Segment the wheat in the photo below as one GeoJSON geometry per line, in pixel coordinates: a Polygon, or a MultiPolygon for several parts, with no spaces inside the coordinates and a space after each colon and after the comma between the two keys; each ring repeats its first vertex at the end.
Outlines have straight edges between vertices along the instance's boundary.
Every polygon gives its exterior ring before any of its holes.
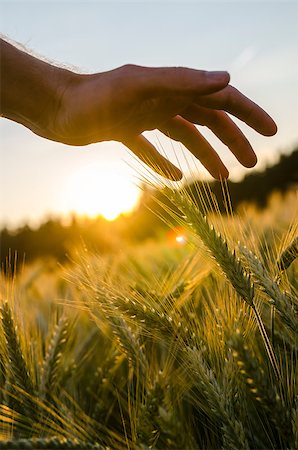
{"type": "Polygon", "coordinates": [[[33,383],[32,376],[29,371],[20,343],[20,341],[16,326],[14,322],[8,302],[5,302],[1,307],[1,313],[2,323],[6,344],[6,350],[8,355],[8,359],[6,371],[6,379],[5,383],[7,396],[7,400],[8,404],[11,404],[22,412],[23,411],[28,414],[30,419],[34,420],[35,410],[29,398],[24,399],[21,395],[15,398],[13,394],[13,385],[17,386],[22,390],[26,392],[31,396],[35,396],[35,388],[33,383]]]}
{"type": "Polygon", "coordinates": [[[220,234],[215,231],[214,227],[209,225],[207,219],[195,205],[189,196],[185,191],[180,192],[174,189],[165,188],[164,193],[180,211],[183,216],[181,217],[171,210],[173,217],[192,228],[201,239],[216,261],[238,294],[253,310],[270,360],[277,378],[280,377],[278,366],[272,346],[259,313],[254,302],[254,285],[249,274],[246,273],[239,258],[237,258],[235,250],[233,252],[230,250],[226,241],[220,234]]]}
{"type": "Polygon", "coordinates": [[[142,345],[137,335],[126,322],[121,316],[115,316],[110,318],[110,323],[112,327],[113,332],[116,338],[116,342],[118,342],[121,350],[125,353],[129,361],[137,372],[139,372],[140,379],[145,379],[148,369],[148,362],[142,345]]]}
{"type": "Polygon", "coordinates": [[[229,340],[229,344],[233,350],[233,355],[238,367],[240,375],[245,383],[248,391],[256,403],[256,407],[260,415],[263,408],[263,417],[266,417],[269,423],[273,421],[276,428],[285,441],[287,441],[288,435],[288,426],[291,421],[291,411],[285,408],[285,393],[281,383],[274,383],[275,379],[271,379],[267,372],[268,368],[261,363],[251,351],[247,344],[245,344],[239,330],[229,340]]]}
{"type": "MultiPolygon", "coordinates": [[[[74,269],[74,282],[67,290],[68,304],[81,308],[74,323],[69,309],[62,308],[62,318],[49,339],[40,323],[52,322],[57,310],[46,296],[46,307],[29,308],[33,300],[33,289],[22,291],[20,311],[16,300],[16,313],[23,315],[27,329],[15,330],[15,321],[9,307],[3,305],[0,338],[1,387],[9,391],[10,406],[0,405],[0,448],[47,448],[158,449],[210,449],[297,448],[297,353],[290,343],[294,340],[293,325],[294,295],[283,292],[277,280],[272,284],[271,273],[265,264],[250,260],[253,254],[242,254],[241,262],[224,236],[231,238],[232,234],[216,232],[199,208],[191,202],[186,192],[165,191],[175,204],[167,209],[180,224],[188,224],[205,245],[222,270],[214,271],[212,263],[207,261],[200,242],[174,250],[166,243],[151,243],[136,249],[126,249],[127,256],[85,257],[78,277],[78,269],[74,269]],[[274,300],[277,317],[274,352],[266,333],[269,309],[259,302],[268,295],[274,300]],[[257,319],[272,365],[268,364],[262,341],[256,325],[257,319]],[[30,355],[24,344],[24,335],[30,341],[30,355]],[[228,286],[222,274],[230,281],[232,287],[228,286]],[[286,334],[293,337],[288,342],[285,338],[286,334]]],[[[291,287],[292,268],[285,277],[291,293],[295,291],[295,279],[291,287]]],[[[241,229],[244,237],[248,235],[250,226],[247,222],[241,229]]],[[[230,226],[231,220],[221,216],[221,224],[230,226]]],[[[51,298],[61,298],[61,291],[51,292],[51,298]]],[[[262,247],[274,245],[268,236],[262,247]]],[[[273,256],[268,263],[268,267],[274,267],[276,263],[273,256]]],[[[258,239],[256,226],[253,238],[258,239]]]]}
{"type": "Polygon", "coordinates": [[[158,379],[156,379],[152,387],[148,386],[144,400],[140,408],[137,427],[138,439],[140,443],[146,442],[151,446],[155,446],[159,438],[161,432],[160,425],[158,421],[159,411],[159,407],[163,404],[164,398],[164,390],[160,383],[158,379]]]}
{"type": "Polygon", "coordinates": [[[196,349],[187,348],[186,350],[187,364],[186,369],[194,378],[194,382],[198,384],[200,390],[205,398],[212,413],[220,423],[223,434],[224,448],[236,450],[242,449],[245,450],[250,448],[246,438],[244,429],[242,424],[235,415],[231,403],[232,398],[226,393],[228,393],[227,389],[223,389],[217,380],[215,375],[210,367],[208,367],[200,351],[196,349]]]}
{"type": "MultiPolygon", "coordinates": [[[[187,193],[177,191],[166,187],[163,194],[169,198],[181,212],[183,215],[180,219],[182,223],[184,223],[191,227],[201,239],[219,265],[230,282],[242,299],[246,301],[251,306],[253,306],[254,292],[254,287],[249,276],[245,272],[240,261],[236,256],[235,251],[231,252],[225,239],[220,234],[215,231],[214,227],[209,225],[207,219],[195,205],[187,193]]],[[[174,216],[179,220],[179,216],[174,213],[174,216]]]]}
{"type": "Polygon", "coordinates": [[[298,235],[289,245],[283,252],[277,262],[277,265],[280,271],[283,271],[287,269],[293,262],[298,256],[298,235]]]}
{"type": "Polygon", "coordinates": [[[138,323],[139,327],[142,328],[144,333],[146,334],[146,330],[163,332],[163,335],[172,335],[173,331],[173,319],[165,312],[160,304],[156,305],[154,300],[151,296],[148,300],[136,292],[131,295],[124,295],[120,292],[114,293],[113,288],[109,289],[97,286],[96,293],[96,299],[99,300],[104,297],[109,303],[114,308],[123,314],[128,322],[134,323],[138,323]]]}
{"type": "Polygon", "coordinates": [[[111,328],[115,341],[122,353],[123,353],[127,356],[128,360],[137,371],[140,371],[140,376],[145,378],[148,368],[148,363],[136,330],[134,331],[127,322],[124,317],[118,309],[116,305],[112,303],[108,297],[101,296],[97,296],[97,301],[101,308],[101,312],[111,328]]]}
{"type": "Polygon", "coordinates": [[[68,342],[70,332],[70,328],[68,319],[61,317],[55,328],[42,366],[41,377],[40,394],[42,398],[45,398],[52,394],[54,394],[60,378],[62,376],[64,363],[63,358],[63,353],[68,342]]]}
{"type": "Polygon", "coordinates": [[[277,310],[280,314],[283,320],[292,331],[296,334],[298,331],[298,310],[295,310],[294,301],[297,303],[298,299],[293,298],[289,293],[283,292],[280,289],[277,283],[272,279],[259,258],[244,246],[240,246],[241,252],[253,275],[256,282],[270,298],[269,302],[276,307],[277,310]]]}

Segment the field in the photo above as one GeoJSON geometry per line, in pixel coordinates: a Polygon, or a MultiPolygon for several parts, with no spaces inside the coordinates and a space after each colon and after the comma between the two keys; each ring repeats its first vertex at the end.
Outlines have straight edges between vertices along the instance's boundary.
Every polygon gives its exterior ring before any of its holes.
{"type": "Polygon", "coordinates": [[[170,187],[165,189],[165,197],[172,201],[164,205],[165,214],[173,229],[167,240],[150,242],[101,257],[83,248],[74,252],[72,263],[59,268],[50,268],[40,262],[25,268],[15,277],[6,277],[1,280],[0,381],[1,448],[185,449],[298,449],[297,356],[298,267],[296,258],[298,251],[297,197],[293,192],[283,197],[273,195],[267,209],[260,211],[248,204],[235,215],[228,211],[225,215],[216,213],[216,205],[203,203],[197,206],[184,191],[178,192],[170,187]]]}

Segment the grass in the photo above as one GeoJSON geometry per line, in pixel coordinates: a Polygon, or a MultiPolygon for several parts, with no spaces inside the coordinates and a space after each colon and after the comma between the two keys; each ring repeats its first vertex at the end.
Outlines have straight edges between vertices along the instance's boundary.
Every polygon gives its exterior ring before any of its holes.
{"type": "Polygon", "coordinates": [[[1,435],[0,448],[195,449],[298,449],[297,356],[297,224],[289,214],[289,205],[296,207],[295,195],[290,195],[281,201],[275,198],[274,207],[261,213],[248,206],[243,214],[222,216],[215,213],[216,205],[196,204],[185,189],[179,192],[167,186],[163,206],[168,223],[184,232],[188,243],[179,247],[175,241],[151,242],[112,257],[102,257],[85,252],[69,270],[46,276],[40,269],[26,269],[18,279],[2,283],[2,326],[0,331],[1,435]]]}

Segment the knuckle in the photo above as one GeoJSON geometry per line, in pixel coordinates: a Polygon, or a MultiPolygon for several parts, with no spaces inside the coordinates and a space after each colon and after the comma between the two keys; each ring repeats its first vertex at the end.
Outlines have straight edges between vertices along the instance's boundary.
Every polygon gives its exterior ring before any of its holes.
{"type": "Polygon", "coordinates": [[[119,71],[124,74],[131,74],[136,72],[139,68],[139,66],[134,64],[126,64],[118,68],[119,71]]]}
{"type": "Polygon", "coordinates": [[[188,79],[188,70],[184,67],[180,66],[176,66],[171,69],[174,76],[176,78],[177,82],[182,84],[183,85],[187,85],[188,79]]]}

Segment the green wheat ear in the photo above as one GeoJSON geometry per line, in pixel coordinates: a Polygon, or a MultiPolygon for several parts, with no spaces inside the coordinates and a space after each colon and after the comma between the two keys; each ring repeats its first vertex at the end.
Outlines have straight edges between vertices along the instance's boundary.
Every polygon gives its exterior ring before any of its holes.
{"type": "Polygon", "coordinates": [[[274,422],[275,426],[286,440],[291,416],[290,410],[284,410],[284,403],[281,385],[279,383],[273,384],[268,375],[266,365],[259,361],[253,351],[245,343],[241,334],[239,330],[228,340],[231,347],[233,357],[239,369],[239,374],[246,385],[247,390],[255,403],[259,413],[262,409],[265,415],[270,415],[270,420],[274,422]]]}
{"type": "Polygon", "coordinates": [[[197,380],[201,391],[203,394],[213,414],[218,420],[221,425],[222,435],[224,444],[222,448],[234,450],[242,449],[245,450],[249,450],[249,447],[242,422],[235,416],[235,412],[232,406],[232,399],[226,386],[222,386],[212,369],[207,364],[200,350],[196,349],[187,348],[186,353],[186,358],[187,368],[192,377],[197,380]]]}
{"type": "MultiPolygon", "coordinates": [[[[295,308],[295,302],[288,293],[281,291],[278,284],[273,280],[264,266],[258,257],[245,247],[239,246],[240,250],[245,260],[245,261],[253,275],[256,284],[268,295],[270,304],[274,305],[285,323],[294,333],[298,333],[298,312],[295,308]]],[[[297,305],[297,298],[296,303],[297,305]]]]}
{"type": "Polygon", "coordinates": [[[182,224],[186,225],[190,228],[198,235],[238,294],[253,310],[271,363],[276,377],[280,378],[278,364],[272,346],[259,313],[254,302],[254,285],[249,274],[247,274],[239,258],[237,258],[235,251],[231,251],[226,241],[219,233],[215,231],[214,227],[208,223],[206,216],[203,215],[201,211],[193,202],[191,198],[185,191],[181,192],[177,190],[166,187],[163,192],[178,209],[181,214],[168,207],[163,203],[157,200],[158,203],[177,220],[182,224]]]}
{"type": "MultiPolygon", "coordinates": [[[[203,215],[199,208],[196,207],[187,193],[182,193],[173,189],[165,188],[164,193],[183,214],[181,222],[187,224],[201,239],[213,257],[217,262],[232,285],[241,298],[253,307],[254,293],[254,286],[249,276],[245,271],[240,261],[237,257],[235,253],[230,250],[226,241],[208,222],[206,216],[203,215]]],[[[176,213],[172,214],[179,220],[176,213]]]]}
{"type": "Polygon", "coordinates": [[[9,380],[30,395],[34,396],[35,392],[34,386],[31,375],[28,369],[23,352],[21,347],[16,325],[15,325],[8,302],[6,301],[1,307],[1,316],[3,329],[5,338],[8,357],[7,371],[9,380]]]}
{"type": "Polygon", "coordinates": [[[296,258],[298,258],[298,236],[296,236],[292,242],[290,244],[283,252],[277,262],[277,265],[280,271],[284,271],[285,270],[293,263],[296,258]]]}
{"type": "Polygon", "coordinates": [[[60,318],[59,322],[55,327],[44,361],[43,361],[40,392],[42,398],[46,398],[49,394],[54,393],[56,389],[60,379],[60,377],[63,372],[63,367],[64,363],[63,358],[63,352],[64,352],[70,337],[70,327],[68,319],[64,318],[60,318]]]}

